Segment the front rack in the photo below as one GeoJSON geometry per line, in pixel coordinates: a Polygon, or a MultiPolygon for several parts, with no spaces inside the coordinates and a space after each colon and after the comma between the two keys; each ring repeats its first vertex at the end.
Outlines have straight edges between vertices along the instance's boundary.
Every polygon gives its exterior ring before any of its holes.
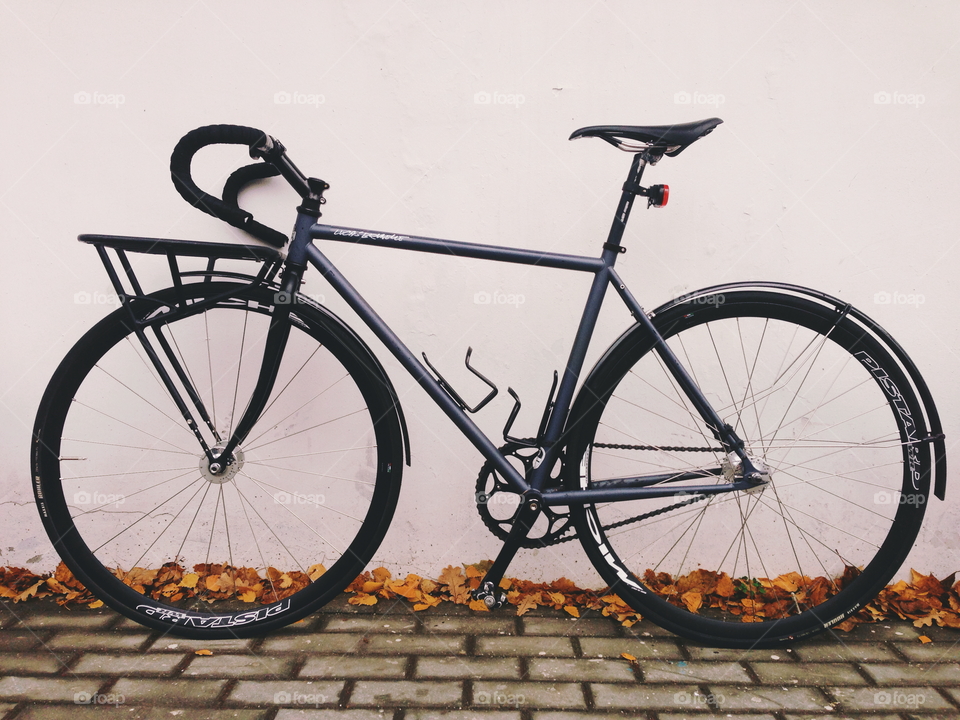
{"type": "Polygon", "coordinates": [[[122,305],[128,305],[130,300],[142,299],[147,296],[127,254],[127,252],[166,256],[172,285],[181,292],[185,281],[210,282],[214,277],[245,281],[252,287],[271,283],[282,266],[284,258],[277,250],[257,245],[238,245],[210,242],[124,236],[85,234],[77,238],[82,242],[94,245],[122,305]],[[256,274],[218,268],[217,263],[226,260],[254,261],[262,265],[256,274]],[[182,270],[179,258],[206,258],[206,266],[198,270],[182,270]],[[106,248],[115,252],[131,290],[127,290],[106,248]]]}

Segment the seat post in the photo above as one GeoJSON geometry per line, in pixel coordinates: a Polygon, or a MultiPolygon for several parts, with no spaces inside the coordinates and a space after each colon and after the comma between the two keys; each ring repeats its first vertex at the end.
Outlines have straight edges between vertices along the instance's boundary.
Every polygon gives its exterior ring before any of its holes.
{"type": "Polygon", "coordinates": [[[612,225],[608,235],[607,242],[603,245],[604,253],[602,257],[606,264],[613,266],[617,255],[625,251],[620,245],[627,221],[634,203],[636,192],[627,188],[638,187],[647,161],[646,153],[642,152],[634,155],[630,169],[612,225]]]}

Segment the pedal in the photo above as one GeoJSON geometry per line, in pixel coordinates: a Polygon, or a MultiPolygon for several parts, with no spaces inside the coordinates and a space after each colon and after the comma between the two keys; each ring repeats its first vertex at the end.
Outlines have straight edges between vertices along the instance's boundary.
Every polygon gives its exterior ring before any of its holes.
{"type": "Polygon", "coordinates": [[[497,592],[492,583],[488,581],[481,584],[479,588],[475,590],[471,593],[473,599],[483,601],[486,607],[490,610],[500,609],[506,601],[506,594],[497,592]]]}

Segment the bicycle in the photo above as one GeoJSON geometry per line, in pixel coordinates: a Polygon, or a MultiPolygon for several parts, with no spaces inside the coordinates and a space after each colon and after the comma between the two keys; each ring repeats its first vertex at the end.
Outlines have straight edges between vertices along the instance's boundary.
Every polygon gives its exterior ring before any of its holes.
{"type": "Polygon", "coordinates": [[[723,122],[715,118],[674,126],[592,126],[575,131],[570,138],[597,137],[633,156],[612,226],[599,257],[568,255],[320,224],[326,182],[300,173],[279,141],[253,128],[223,125],[199,128],[182,137],[171,158],[172,181],[187,202],[265,242],[251,245],[81,234],[97,251],[122,304],[74,345],[49,383],[38,410],[31,455],[36,500],[46,530],[64,562],[92,593],[126,617],[163,632],[211,639],[268,633],[312,613],[347,587],[371,560],[392,518],[411,446],[397,393],[375,354],[345,322],[300,291],[304,272],[313,265],[485,458],[477,483],[479,514],[504,545],[473,596],[494,609],[504,602],[499,582],[517,550],[578,539],[605,583],[641,615],[696,642],[734,647],[776,646],[824,630],[848,617],[872,598],[897,571],[917,537],[931,486],[942,501],[946,477],[944,437],[934,400],[915,365],[887,332],[852,305],[816,291],[783,283],[743,282],[704,288],[645,312],[614,268],[633,204],[667,205],[668,185],[641,186],[644,169],[681,152],[723,122]],[[510,435],[521,404],[516,392],[500,448],[470,420],[499,390],[465,359],[466,367],[490,388],[485,398],[471,407],[424,356],[422,364],[317,246],[319,242],[344,242],[589,273],[594,277],[562,377],[555,374],[535,438],[510,435]],[[245,184],[281,175],[301,197],[291,239],[266,226],[238,206],[238,194],[245,184]],[[219,143],[245,145],[256,162],[234,171],[219,198],[200,190],[191,177],[191,159],[202,147],[219,143]],[[608,285],[635,318],[579,384],[585,355],[608,285]],[[159,291],[145,292],[130,256],[165,255],[172,285],[159,291]]]}

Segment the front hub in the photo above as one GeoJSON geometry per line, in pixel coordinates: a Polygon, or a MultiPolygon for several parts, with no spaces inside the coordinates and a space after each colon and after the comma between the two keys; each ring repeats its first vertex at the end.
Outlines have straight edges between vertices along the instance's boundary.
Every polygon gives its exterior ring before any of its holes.
{"type": "Polygon", "coordinates": [[[232,458],[224,460],[220,457],[223,447],[213,447],[214,462],[210,462],[205,454],[200,457],[199,469],[204,479],[213,484],[222,484],[232,480],[242,468],[244,463],[244,453],[239,447],[234,450],[232,458]]]}

